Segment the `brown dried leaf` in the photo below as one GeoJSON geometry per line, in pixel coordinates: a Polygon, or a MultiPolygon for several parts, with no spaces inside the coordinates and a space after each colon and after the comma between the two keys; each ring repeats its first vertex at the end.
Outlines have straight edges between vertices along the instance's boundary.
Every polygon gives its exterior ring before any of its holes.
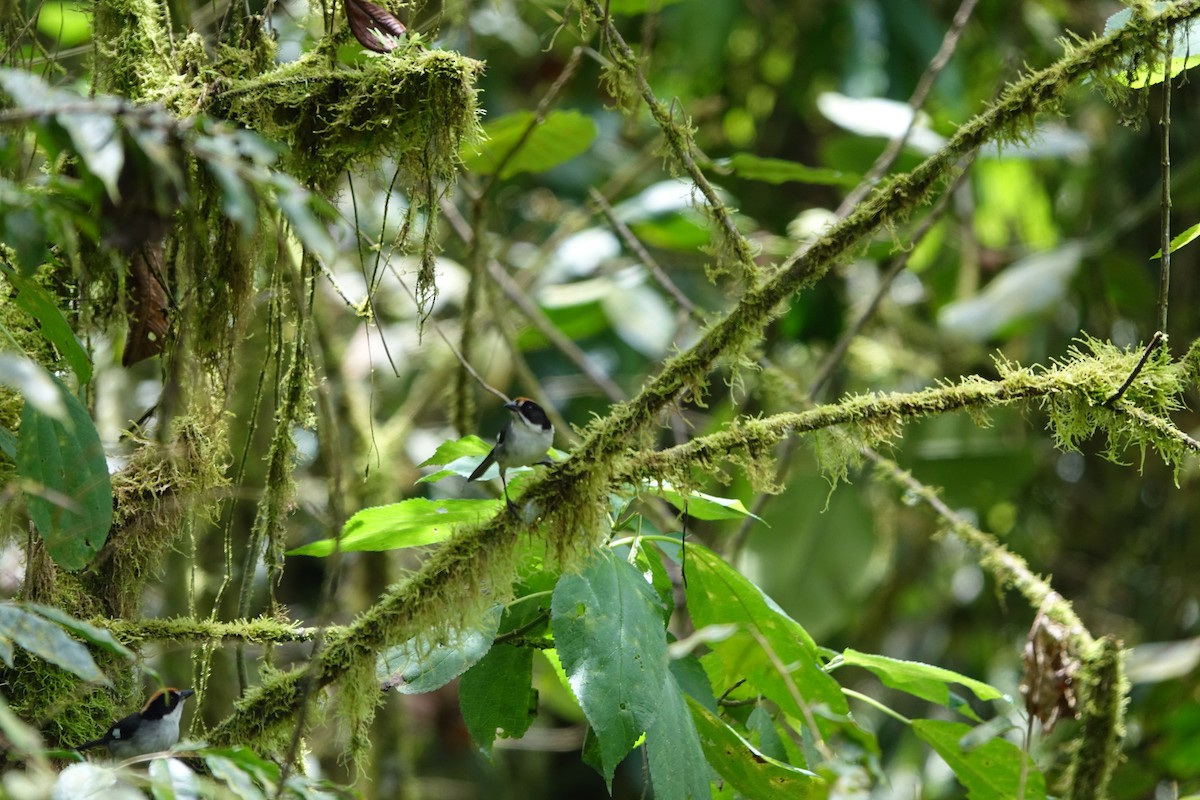
{"type": "Polygon", "coordinates": [[[1080,667],[1080,660],[1073,650],[1071,629],[1045,615],[1044,606],[1036,615],[1023,652],[1024,671],[1019,688],[1025,699],[1027,713],[1038,718],[1047,733],[1052,731],[1058,720],[1064,718],[1077,718],[1077,697],[1075,689],[1075,677],[1080,667]]]}
{"type": "Polygon", "coordinates": [[[376,52],[385,53],[395,49],[396,45],[382,41],[377,33],[382,33],[395,37],[402,37],[407,29],[394,15],[377,5],[366,0],[345,0],[345,7],[350,30],[358,41],[365,47],[376,52]]]}
{"type": "Polygon", "coordinates": [[[162,240],[139,247],[134,253],[130,261],[128,311],[128,330],[121,364],[126,367],[161,353],[169,328],[169,301],[162,281],[163,245],[162,240]]]}

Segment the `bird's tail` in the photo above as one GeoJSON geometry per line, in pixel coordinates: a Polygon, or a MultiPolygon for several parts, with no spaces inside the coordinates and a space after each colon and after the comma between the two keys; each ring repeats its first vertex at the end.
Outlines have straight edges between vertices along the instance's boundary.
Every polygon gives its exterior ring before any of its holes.
{"type": "Polygon", "coordinates": [[[486,457],[472,473],[469,477],[467,481],[474,481],[480,479],[489,467],[495,462],[494,451],[486,457]]]}

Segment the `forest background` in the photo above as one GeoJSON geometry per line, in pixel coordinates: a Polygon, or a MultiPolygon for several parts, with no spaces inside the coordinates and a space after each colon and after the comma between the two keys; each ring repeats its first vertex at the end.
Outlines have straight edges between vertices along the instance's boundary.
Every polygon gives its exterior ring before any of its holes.
{"type": "Polygon", "coordinates": [[[196,687],[185,732],[211,776],[202,780],[157,763],[148,774],[78,771],[83,786],[126,780],[135,794],[196,784],[214,796],[317,796],[350,785],[367,797],[768,796],[1177,797],[1200,793],[1200,609],[1195,407],[1200,189],[1191,27],[1198,3],[803,1],[420,2],[391,9],[408,33],[355,41],[345,17],[389,25],[368,3],[4,2],[0,217],[0,491],[3,521],[5,791],[47,797],[72,745],[97,735],[162,681],[196,687]],[[529,395],[552,412],[559,464],[509,475],[519,511],[506,515],[496,486],[464,482],[507,416],[499,396],[529,395]],[[1161,81],[1168,41],[1174,81],[1161,81]]]}

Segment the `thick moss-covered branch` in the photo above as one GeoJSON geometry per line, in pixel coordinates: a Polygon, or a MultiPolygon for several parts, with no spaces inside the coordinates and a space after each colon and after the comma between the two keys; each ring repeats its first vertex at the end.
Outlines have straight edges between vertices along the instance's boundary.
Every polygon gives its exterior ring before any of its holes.
{"type": "MultiPolygon", "coordinates": [[[[90,622],[113,633],[123,644],[135,645],[155,641],[166,640],[176,642],[238,640],[254,644],[276,644],[309,641],[316,635],[318,629],[302,627],[294,623],[284,622],[271,618],[260,618],[229,621],[200,620],[183,617],[160,619],[95,619],[90,622]]],[[[328,635],[332,629],[326,629],[328,635]]]]}
{"type": "Polygon", "coordinates": [[[665,450],[639,453],[627,461],[623,479],[656,478],[687,485],[695,472],[712,473],[724,460],[734,460],[754,473],[771,449],[784,437],[838,430],[839,435],[820,440],[822,467],[835,478],[843,478],[850,463],[861,461],[863,448],[881,445],[898,436],[903,423],[916,418],[960,410],[982,411],[1019,401],[1038,401],[1048,412],[1052,432],[1061,447],[1072,449],[1102,430],[1107,436],[1106,454],[1115,459],[1130,447],[1155,449],[1168,463],[1178,465],[1187,452],[1200,452],[1200,443],[1171,424],[1166,415],[1182,407],[1182,393],[1191,383],[1189,363],[1167,361],[1165,354],[1145,364],[1127,390],[1127,397],[1111,408],[1105,401],[1125,380],[1139,360],[1138,352],[1090,340],[1071,350],[1071,359],[1049,368],[1020,368],[1004,362],[998,365],[1002,377],[994,381],[971,376],[958,382],[909,393],[865,394],[800,412],[788,412],[765,418],[735,420],[726,429],[665,450]]]}

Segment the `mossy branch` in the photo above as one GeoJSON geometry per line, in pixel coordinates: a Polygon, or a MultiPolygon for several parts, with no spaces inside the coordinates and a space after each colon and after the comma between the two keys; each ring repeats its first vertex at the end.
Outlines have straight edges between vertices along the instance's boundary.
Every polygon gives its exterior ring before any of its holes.
{"type": "Polygon", "coordinates": [[[278,644],[309,641],[316,635],[318,629],[266,617],[225,622],[182,617],[159,619],[92,619],[91,624],[109,631],[124,644],[133,645],[162,640],[177,642],[237,640],[253,644],[278,644]]]}
{"type": "Polygon", "coordinates": [[[1102,429],[1108,436],[1107,456],[1115,460],[1129,447],[1156,449],[1166,462],[1177,465],[1187,452],[1200,453],[1200,443],[1169,422],[1165,415],[1181,407],[1181,394],[1190,384],[1188,365],[1158,359],[1145,368],[1127,390],[1133,400],[1122,400],[1111,409],[1102,399],[1111,387],[1120,385],[1139,354],[1087,339],[1081,347],[1072,348],[1072,359],[1048,368],[1019,368],[1007,363],[998,364],[1003,377],[993,381],[971,376],[958,382],[909,393],[865,394],[800,412],[787,412],[764,418],[733,420],[726,429],[668,449],[638,452],[627,459],[621,475],[623,480],[666,479],[683,486],[691,483],[694,471],[712,473],[722,460],[734,460],[752,470],[784,437],[840,429],[836,451],[823,450],[823,467],[834,479],[844,478],[850,462],[860,461],[863,448],[882,445],[897,437],[904,422],[921,417],[960,410],[982,411],[1019,401],[1038,400],[1049,412],[1051,429],[1062,447],[1070,449],[1102,429]]]}

